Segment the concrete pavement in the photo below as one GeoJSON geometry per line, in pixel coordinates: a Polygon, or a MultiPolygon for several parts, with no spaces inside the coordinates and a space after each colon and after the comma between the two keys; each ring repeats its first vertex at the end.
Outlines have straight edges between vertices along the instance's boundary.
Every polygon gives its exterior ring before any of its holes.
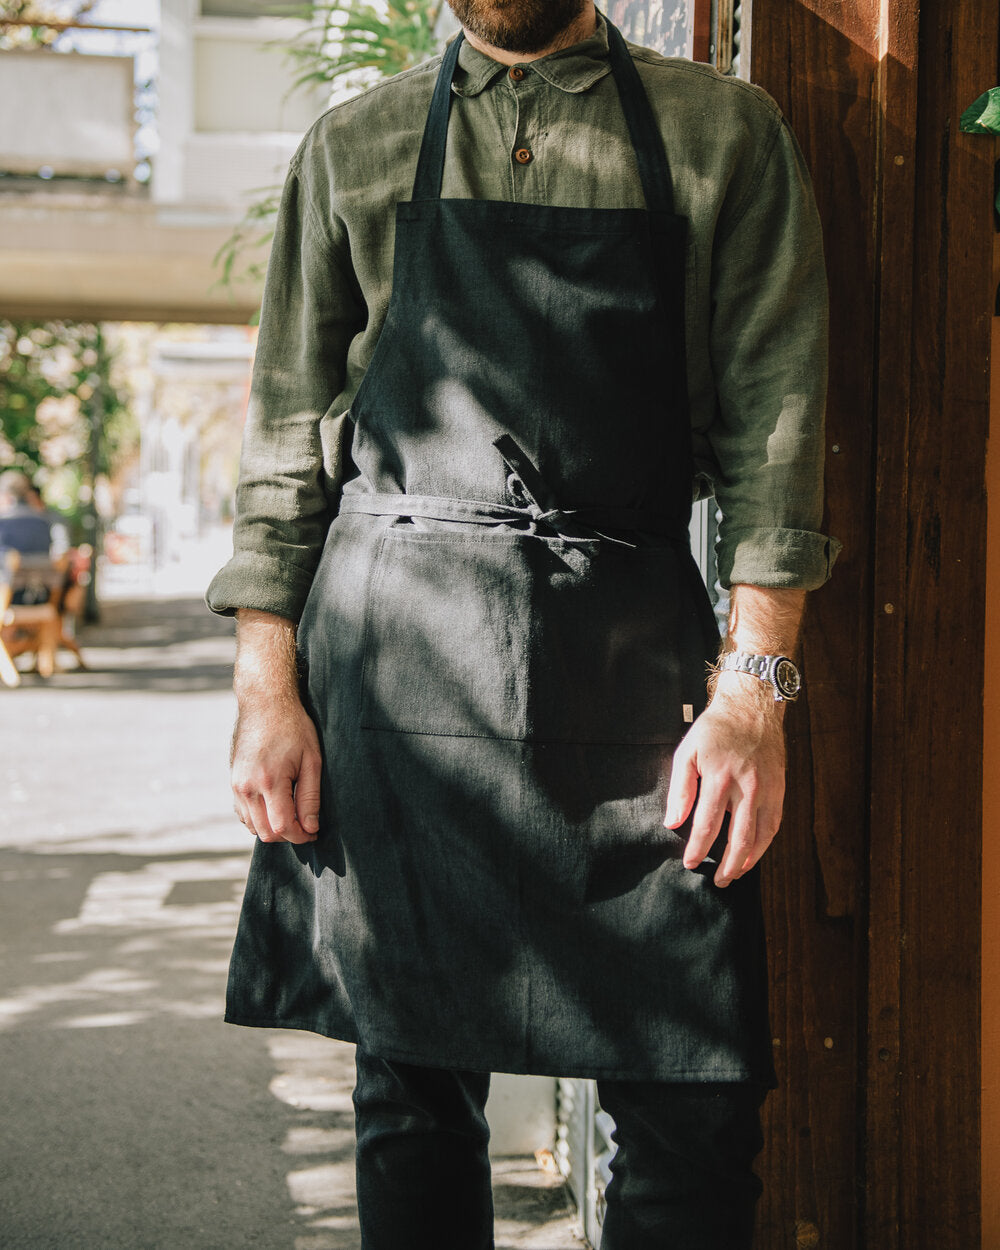
{"type": "MultiPolygon", "coordinates": [[[[13,1250],[239,1250],[358,1250],[353,1183],[352,1047],[307,1034],[232,1028],[221,1023],[224,976],[249,854],[248,839],[233,817],[225,761],[231,721],[231,629],[190,596],[107,602],[103,624],[81,636],[93,671],[60,673],[47,683],[28,675],[19,690],[0,689],[0,1245],[13,1250]]],[[[581,1250],[563,1185],[528,1158],[501,1161],[496,1167],[497,1244],[510,1250],[581,1250]]]]}

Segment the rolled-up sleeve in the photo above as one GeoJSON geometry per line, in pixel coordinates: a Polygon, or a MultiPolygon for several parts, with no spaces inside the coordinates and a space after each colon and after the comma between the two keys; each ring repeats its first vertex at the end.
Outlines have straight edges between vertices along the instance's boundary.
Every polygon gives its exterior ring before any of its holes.
{"type": "Polygon", "coordinates": [[[219,614],[231,614],[239,608],[255,608],[298,621],[322,550],[342,466],[347,418],[332,418],[332,406],[342,391],[349,343],[364,323],[364,311],[351,269],[346,239],[338,236],[337,221],[327,208],[329,188],[312,186],[305,144],[291,166],[282,196],[267,271],[237,492],[233,558],[213,578],[207,594],[208,607],[219,614]]]}
{"type": "Polygon", "coordinates": [[[820,226],[808,174],[793,135],[784,120],[776,119],[770,142],[761,150],[750,184],[720,220],[712,264],[712,315],[710,348],[717,395],[716,416],[707,433],[715,463],[714,490],[721,514],[718,550],[719,576],[724,586],[741,583],[771,588],[816,588],[827,579],[841,544],[822,533],[825,395],[827,379],[827,293],[820,226]]]}

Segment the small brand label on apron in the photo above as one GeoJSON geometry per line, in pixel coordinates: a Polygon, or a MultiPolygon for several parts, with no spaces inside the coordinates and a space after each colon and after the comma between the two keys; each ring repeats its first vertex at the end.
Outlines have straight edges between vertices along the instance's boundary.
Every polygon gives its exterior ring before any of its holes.
{"type": "Polygon", "coordinates": [[[682,709],[683,719],[684,723],[692,723],[694,718],[694,712],[693,705],[689,704],[683,704],[682,709]]]}

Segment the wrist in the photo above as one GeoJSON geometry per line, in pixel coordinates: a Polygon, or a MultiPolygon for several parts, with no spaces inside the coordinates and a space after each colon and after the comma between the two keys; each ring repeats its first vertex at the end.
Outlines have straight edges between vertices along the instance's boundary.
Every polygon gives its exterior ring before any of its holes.
{"type": "Polygon", "coordinates": [[[241,710],[249,710],[261,704],[300,703],[295,638],[295,622],[262,612],[241,610],[237,615],[238,625],[237,655],[234,673],[234,692],[241,710]]]}
{"type": "Polygon", "coordinates": [[[797,699],[802,687],[801,675],[795,664],[783,653],[763,653],[729,649],[724,652],[714,668],[714,674],[734,673],[758,681],[770,691],[774,700],[793,702],[797,699]]]}
{"type": "Polygon", "coordinates": [[[710,704],[718,710],[731,709],[782,724],[787,701],[775,699],[772,687],[751,674],[729,671],[715,673],[710,704]]]}
{"type": "Polygon", "coordinates": [[[297,682],[293,684],[289,681],[278,681],[266,684],[250,679],[234,683],[234,691],[239,711],[244,714],[256,711],[263,708],[292,707],[301,704],[297,682]]]}

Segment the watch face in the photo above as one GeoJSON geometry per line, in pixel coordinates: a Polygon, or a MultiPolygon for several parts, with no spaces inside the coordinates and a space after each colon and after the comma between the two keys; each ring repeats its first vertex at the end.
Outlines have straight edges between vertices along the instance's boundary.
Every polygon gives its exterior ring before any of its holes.
{"type": "Polygon", "coordinates": [[[782,659],[775,668],[774,677],[777,687],[782,696],[787,699],[794,699],[799,693],[801,686],[801,678],[795,665],[789,659],[782,659]]]}

